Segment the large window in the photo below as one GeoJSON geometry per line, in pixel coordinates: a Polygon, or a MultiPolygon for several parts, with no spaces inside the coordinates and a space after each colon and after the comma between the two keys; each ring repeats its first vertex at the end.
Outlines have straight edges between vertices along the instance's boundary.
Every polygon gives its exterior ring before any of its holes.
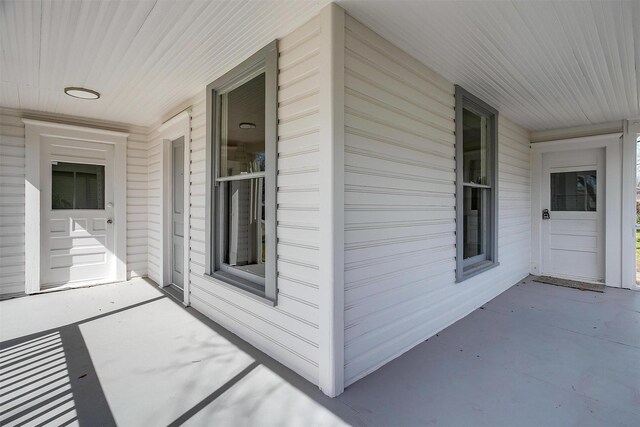
{"type": "Polygon", "coordinates": [[[207,87],[207,108],[208,142],[207,146],[208,182],[208,273],[220,283],[238,288],[249,294],[276,303],[276,210],[275,206],[276,184],[277,66],[277,44],[273,42],[244,62],[207,87]]]}
{"type": "Polygon", "coordinates": [[[497,127],[498,111],[456,85],[456,209],[457,259],[456,280],[460,281],[479,273],[497,264],[497,127]]]}

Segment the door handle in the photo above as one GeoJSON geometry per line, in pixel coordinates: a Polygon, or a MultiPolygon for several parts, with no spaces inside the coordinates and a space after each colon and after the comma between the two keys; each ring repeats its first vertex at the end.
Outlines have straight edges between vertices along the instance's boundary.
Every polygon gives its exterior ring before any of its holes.
{"type": "Polygon", "coordinates": [[[543,209],[542,214],[542,219],[545,220],[549,220],[550,218],[550,214],[548,209],[543,209]]]}
{"type": "Polygon", "coordinates": [[[113,220],[111,219],[107,219],[107,224],[112,224],[113,222],[113,220]]]}

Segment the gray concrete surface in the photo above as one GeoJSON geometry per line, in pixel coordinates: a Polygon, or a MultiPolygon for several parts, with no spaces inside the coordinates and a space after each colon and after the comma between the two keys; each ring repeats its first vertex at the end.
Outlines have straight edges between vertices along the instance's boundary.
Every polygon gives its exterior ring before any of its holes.
{"type": "Polygon", "coordinates": [[[407,426],[430,425],[459,426],[480,425],[495,426],[640,425],[640,293],[615,289],[599,294],[524,281],[455,324],[348,388],[336,399],[328,399],[311,384],[190,308],[186,309],[151,284],[139,278],[129,282],[0,301],[0,425],[101,425],[146,426],[176,425],[257,426],[360,425],[407,426]]]}

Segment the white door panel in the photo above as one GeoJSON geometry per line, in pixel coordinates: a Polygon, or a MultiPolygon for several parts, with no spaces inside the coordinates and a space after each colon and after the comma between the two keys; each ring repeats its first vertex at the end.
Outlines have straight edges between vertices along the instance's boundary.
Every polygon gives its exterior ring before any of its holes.
{"type": "Polygon", "coordinates": [[[579,280],[603,282],[605,274],[604,232],[605,221],[605,157],[603,148],[543,154],[543,177],[541,197],[543,209],[548,209],[550,218],[542,220],[542,274],[579,280]]]}
{"type": "Polygon", "coordinates": [[[172,142],[172,220],[171,269],[171,282],[179,287],[183,287],[184,241],[184,142],[183,138],[180,138],[172,142]]]}
{"type": "Polygon", "coordinates": [[[113,167],[114,149],[113,144],[43,137],[41,158],[41,283],[45,286],[77,282],[102,283],[116,280],[116,269],[114,251],[113,197],[114,193],[113,183],[114,179],[113,167]]]}

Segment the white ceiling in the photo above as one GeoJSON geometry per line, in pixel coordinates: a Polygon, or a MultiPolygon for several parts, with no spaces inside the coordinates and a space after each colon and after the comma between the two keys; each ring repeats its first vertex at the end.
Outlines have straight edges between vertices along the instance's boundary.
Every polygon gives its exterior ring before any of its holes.
{"type": "Polygon", "coordinates": [[[202,91],[207,84],[272,40],[287,34],[315,15],[329,0],[204,1],[150,0],[124,1],[0,0],[0,106],[71,115],[146,126],[158,122],[170,111],[202,91]],[[80,86],[100,91],[102,98],[96,101],[83,101],[66,96],[63,92],[65,86],[80,86]]]}
{"type": "MultiPolygon", "coordinates": [[[[0,106],[87,117],[149,126],[205,88],[206,84],[275,38],[283,36],[317,13],[330,0],[176,1],[122,1],[0,0],[0,106]],[[100,91],[103,96],[99,101],[79,101],[62,93],[64,86],[83,86],[100,91]]],[[[640,116],[640,1],[576,2],[473,1],[337,0],[340,5],[358,19],[450,80],[488,101],[508,117],[533,131],[605,122],[640,116]]]]}
{"type": "Polygon", "coordinates": [[[568,1],[371,1],[344,0],[339,2],[350,14],[448,79],[480,97],[517,123],[531,130],[539,130],[598,123],[640,116],[640,1],[608,1],[602,2],[568,1]]]}

